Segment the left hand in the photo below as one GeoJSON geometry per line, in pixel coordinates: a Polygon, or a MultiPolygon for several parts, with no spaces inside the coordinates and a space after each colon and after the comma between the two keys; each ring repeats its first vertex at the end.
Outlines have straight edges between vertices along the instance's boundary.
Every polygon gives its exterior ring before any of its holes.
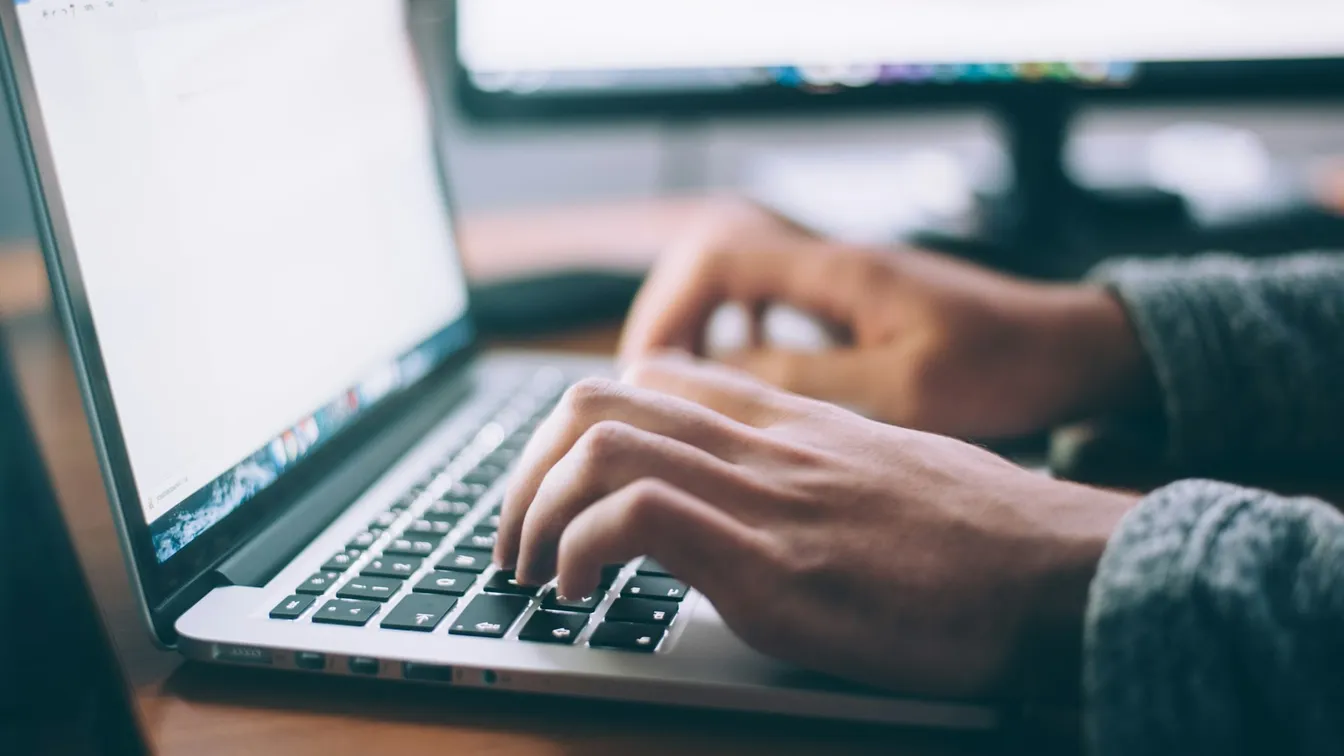
{"type": "Polygon", "coordinates": [[[1027,661],[1025,648],[1042,633],[1064,634],[1078,644],[1087,588],[1109,534],[1134,498],[1047,479],[961,441],[875,423],[829,404],[787,394],[736,371],[673,356],[638,363],[621,383],[591,379],[575,386],[529,444],[504,504],[495,559],[528,583],[543,583],[558,573],[562,595],[585,595],[595,588],[601,566],[648,554],[708,597],[732,630],[756,649],[805,667],[888,688],[929,695],[978,696],[1002,693],[1027,661]]]}

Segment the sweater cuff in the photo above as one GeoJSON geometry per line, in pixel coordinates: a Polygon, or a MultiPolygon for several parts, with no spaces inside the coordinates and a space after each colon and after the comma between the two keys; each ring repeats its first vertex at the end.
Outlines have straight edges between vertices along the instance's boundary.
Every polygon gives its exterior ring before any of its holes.
{"type": "Polygon", "coordinates": [[[1337,580],[1344,552],[1344,518],[1328,506],[1310,499],[1291,499],[1222,483],[1191,479],[1157,490],[1126,515],[1110,540],[1091,586],[1085,620],[1083,686],[1086,703],[1086,733],[1094,754],[1268,753],[1286,732],[1299,742],[1344,747],[1337,711],[1344,702],[1344,687],[1338,684],[1344,661],[1339,645],[1344,623],[1344,589],[1337,580]]]}
{"type": "Polygon", "coordinates": [[[1226,273],[1232,258],[1211,255],[1196,265],[1186,261],[1121,261],[1100,266],[1088,278],[1109,288],[1121,300],[1153,369],[1161,393],[1166,458],[1174,463],[1188,457],[1222,458],[1241,445],[1229,431],[1229,414],[1235,415],[1243,398],[1237,388],[1240,378],[1226,341],[1231,338],[1221,301],[1229,291],[1226,273]]]}

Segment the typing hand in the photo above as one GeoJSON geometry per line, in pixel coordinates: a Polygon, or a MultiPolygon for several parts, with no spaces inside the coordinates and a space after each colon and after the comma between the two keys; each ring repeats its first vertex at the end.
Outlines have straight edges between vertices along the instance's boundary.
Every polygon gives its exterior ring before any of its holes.
{"type": "Polygon", "coordinates": [[[877,250],[847,246],[817,236],[769,212],[744,203],[733,205],[670,250],[655,268],[632,309],[622,341],[621,356],[625,363],[670,347],[702,355],[706,323],[722,303],[740,302],[757,320],[770,304],[787,304],[819,317],[843,336],[841,346],[817,353],[771,349],[760,343],[758,322],[751,348],[725,359],[783,389],[849,406],[887,422],[967,438],[987,440],[1034,433],[1059,423],[1137,400],[1147,383],[1145,360],[1121,306],[1104,291],[1091,287],[1038,284],[1006,277],[939,254],[915,250],[877,250]]]}
{"type": "Polygon", "coordinates": [[[759,650],[810,668],[877,685],[928,694],[975,695],[1001,690],[1022,660],[1022,641],[1029,633],[1060,632],[1078,644],[1086,590],[1107,536],[1132,499],[1037,476],[975,446],[938,436],[887,426],[827,404],[781,392],[737,371],[674,356],[636,363],[623,383],[589,380],[573,387],[527,448],[505,500],[495,557],[527,583],[542,583],[558,573],[562,595],[587,596],[598,583],[601,566],[647,554],[706,595],[736,634],[759,650]]]}

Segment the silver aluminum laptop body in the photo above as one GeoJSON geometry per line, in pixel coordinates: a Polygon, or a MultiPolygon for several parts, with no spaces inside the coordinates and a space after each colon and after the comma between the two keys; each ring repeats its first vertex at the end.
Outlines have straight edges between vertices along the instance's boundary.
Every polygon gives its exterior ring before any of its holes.
{"type": "MultiPolygon", "coordinates": [[[[542,601],[534,597],[502,638],[469,637],[448,632],[495,571],[490,566],[429,633],[382,628],[379,621],[487,518],[500,499],[504,478],[492,484],[406,577],[403,587],[362,626],[317,623],[314,619],[344,586],[367,569],[406,527],[456,488],[470,471],[568,384],[583,377],[611,372],[603,360],[523,353],[481,356],[467,343],[280,478],[251,502],[209,529],[181,554],[159,564],[146,542],[146,526],[127,472],[127,461],[70,224],[13,2],[2,6],[6,90],[23,147],[55,298],[69,339],[125,555],[148,624],[158,641],[200,661],[289,669],[314,674],[375,676],[387,680],[880,722],[985,729],[998,724],[997,711],[973,704],[904,699],[849,685],[791,667],[754,652],[729,631],[708,601],[692,590],[682,599],[665,635],[651,653],[593,648],[587,644],[605,612],[640,565],[627,565],[570,646],[522,641],[517,636],[542,601]],[[357,551],[318,595],[295,593],[381,516],[386,529],[357,551]],[[302,610],[297,619],[275,619],[270,615],[288,605],[302,610]]],[[[390,6],[401,0],[361,0],[390,6]]],[[[228,0],[178,0],[220,3],[228,0]]]]}

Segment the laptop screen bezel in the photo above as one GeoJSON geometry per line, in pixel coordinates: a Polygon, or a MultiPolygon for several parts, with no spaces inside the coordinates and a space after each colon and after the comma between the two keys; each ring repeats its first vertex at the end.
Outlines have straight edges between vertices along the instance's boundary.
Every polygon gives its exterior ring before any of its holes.
{"type": "MultiPolygon", "coordinates": [[[[34,209],[34,220],[52,288],[53,301],[66,335],[94,443],[131,578],[147,620],[159,640],[173,637],[172,621],[212,586],[211,571],[241,544],[287,510],[312,485],[405,412],[426,389],[458,373],[480,348],[469,293],[462,317],[446,327],[465,327],[468,332],[467,345],[412,385],[370,410],[252,499],[201,534],[166,562],[157,561],[148,524],[141,507],[76,253],[14,2],[0,3],[0,71],[34,209]]],[[[423,72],[428,109],[432,115],[441,194],[455,244],[444,253],[460,256],[441,137],[443,99],[436,90],[435,76],[413,34],[413,7],[408,6],[407,29],[423,72]]]]}

